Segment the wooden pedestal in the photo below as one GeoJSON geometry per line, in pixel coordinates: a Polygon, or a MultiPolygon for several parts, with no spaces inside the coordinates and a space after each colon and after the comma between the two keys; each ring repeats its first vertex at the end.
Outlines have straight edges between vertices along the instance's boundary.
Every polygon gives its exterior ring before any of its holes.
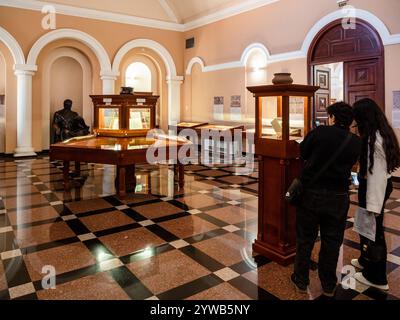
{"type": "Polygon", "coordinates": [[[296,234],[295,230],[296,208],[288,204],[285,200],[285,195],[294,178],[298,177],[301,169],[301,161],[297,159],[289,160],[280,159],[263,156],[259,156],[259,204],[258,227],[258,235],[253,247],[254,251],[282,265],[288,265],[294,262],[296,247],[296,234]]]}

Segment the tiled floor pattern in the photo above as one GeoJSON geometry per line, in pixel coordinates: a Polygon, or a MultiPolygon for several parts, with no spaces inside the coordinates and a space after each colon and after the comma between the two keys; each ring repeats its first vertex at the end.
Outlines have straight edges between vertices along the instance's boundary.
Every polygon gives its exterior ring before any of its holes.
{"type": "MultiPolygon", "coordinates": [[[[322,299],[315,262],[311,274],[311,284],[308,296],[295,293],[289,279],[293,267],[282,267],[252,252],[251,245],[257,234],[257,171],[246,173],[242,167],[223,165],[210,166],[190,165],[186,167],[186,186],[181,191],[174,182],[173,172],[166,167],[138,166],[137,176],[138,182],[137,193],[120,200],[114,196],[113,167],[88,165],[82,167],[83,178],[74,177],[74,188],[69,192],[63,192],[61,168],[58,163],[50,163],[46,156],[35,159],[18,161],[0,159],[0,299],[230,299],[260,299],[265,300],[288,299],[322,299]],[[43,279],[49,270],[45,266],[53,266],[56,271],[56,289],[43,290],[43,279]]],[[[391,288],[387,294],[358,284],[354,290],[339,288],[335,300],[400,299],[400,199],[400,190],[396,190],[387,205],[386,226],[389,255],[388,271],[391,288]]],[[[338,268],[349,265],[350,259],[358,255],[358,237],[352,230],[352,219],[357,195],[353,194],[346,237],[338,268]]],[[[312,258],[317,261],[319,244],[317,242],[312,258]]]]}

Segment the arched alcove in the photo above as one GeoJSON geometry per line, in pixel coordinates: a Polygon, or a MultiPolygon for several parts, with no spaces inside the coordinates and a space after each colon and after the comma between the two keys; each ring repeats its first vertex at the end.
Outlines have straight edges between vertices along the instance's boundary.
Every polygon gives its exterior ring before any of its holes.
{"type": "Polygon", "coordinates": [[[128,42],[119,49],[114,59],[112,70],[114,74],[120,74],[119,79],[117,83],[121,84],[121,72],[124,60],[132,55],[132,52],[138,52],[152,59],[157,66],[157,69],[161,70],[160,77],[160,103],[160,127],[164,130],[168,130],[169,125],[175,124],[180,121],[181,87],[183,77],[178,76],[175,63],[169,51],[162,45],[154,40],[146,39],[135,39],[128,42]]]}
{"type": "Polygon", "coordinates": [[[145,63],[141,62],[132,62],[127,68],[124,73],[125,86],[135,88],[137,92],[152,92],[152,74],[150,69],[145,63]]]}
{"type": "Polygon", "coordinates": [[[42,149],[48,150],[51,140],[51,123],[54,112],[62,108],[64,99],[71,99],[73,102],[73,110],[77,112],[84,118],[86,123],[91,127],[93,123],[93,109],[89,95],[93,93],[92,68],[89,59],[81,52],[75,48],[67,47],[62,47],[54,50],[44,57],[43,64],[41,65],[42,77],[41,111],[42,115],[42,149]]]}
{"type": "Polygon", "coordinates": [[[80,114],[88,125],[92,127],[93,117],[93,106],[89,95],[95,93],[102,92],[102,82],[99,76],[101,67],[95,53],[83,43],[72,39],[59,39],[49,44],[41,50],[40,54],[37,58],[38,69],[33,79],[33,122],[34,126],[39,124],[41,129],[33,132],[33,144],[36,151],[49,150],[50,141],[50,127],[53,115],[51,109],[54,108],[62,108],[62,101],[57,103],[58,107],[51,104],[51,97],[52,93],[51,88],[52,84],[51,75],[51,69],[54,62],[58,59],[64,57],[69,57],[77,62],[82,70],[82,77],[81,94],[82,104],[74,101],[73,110],[82,107],[80,114]]]}
{"type": "MultiPolygon", "coordinates": [[[[245,60],[243,61],[245,65],[245,87],[263,85],[267,84],[268,78],[267,68],[268,62],[268,57],[265,51],[260,48],[256,47],[247,52],[245,60]]],[[[242,117],[245,119],[241,119],[247,123],[255,123],[255,100],[253,94],[249,91],[245,89],[245,103],[242,117]]]]}
{"type": "MultiPolygon", "coordinates": [[[[156,95],[159,95],[160,97],[157,107],[156,124],[165,131],[168,129],[168,88],[166,80],[167,75],[167,71],[163,61],[159,55],[151,49],[145,48],[134,48],[126,53],[120,62],[119,68],[120,70],[120,75],[117,81],[117,86],[125,86],[125,74],[130,65],[134,63],[143,63],[150,70],[152,79],[151,84],[151,92],[156,95]]],[[[135,91],[139,91],[135,87],[135,91]]]]}

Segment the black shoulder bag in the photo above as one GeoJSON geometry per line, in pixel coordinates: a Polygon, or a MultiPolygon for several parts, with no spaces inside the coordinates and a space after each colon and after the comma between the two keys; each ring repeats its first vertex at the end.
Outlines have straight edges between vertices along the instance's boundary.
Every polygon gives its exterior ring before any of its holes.
{"type": "MultiPolygon", "coordinates": [[[[295,178],[289,188],[285,196],[286,201],[295,206],[300,205],[302,198],[304,188],[303,184],[299,178],[295,178]]],[[[332,165],[341,154],[350,141],[353,134],[349,133],[343,143],[335,153],[330,159],[320,170],[313,178],[308,185],[312,185],[319,179],[322,174],[326,172],[328,168],[332,165]]]]}

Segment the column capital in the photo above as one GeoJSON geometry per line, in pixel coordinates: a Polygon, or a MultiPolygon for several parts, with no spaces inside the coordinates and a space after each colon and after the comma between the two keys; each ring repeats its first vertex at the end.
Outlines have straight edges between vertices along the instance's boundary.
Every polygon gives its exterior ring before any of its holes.
{"type": "Polygon", "coordinates": [[[119,72],[115,72],[108,70],[110,71],[102,71],[100,72],[100,76],[101,80],[111,80],[116,81],[120,74],[119,72]]]}
{"type": "Polygon", "coordinates": [[[13,68],[14,70],[15,75],[29,75],[33,76],[37,70],[39,68],[35,65],[21,64],[15,64],[13,68]]]}
{"type": "Polygon", "coordinates": [[[167,84],[174,84],[172,83],[178,84],[182,84],[184,80],[184,76],[167,76],[166,80],[167,82],[167,84]]]}

